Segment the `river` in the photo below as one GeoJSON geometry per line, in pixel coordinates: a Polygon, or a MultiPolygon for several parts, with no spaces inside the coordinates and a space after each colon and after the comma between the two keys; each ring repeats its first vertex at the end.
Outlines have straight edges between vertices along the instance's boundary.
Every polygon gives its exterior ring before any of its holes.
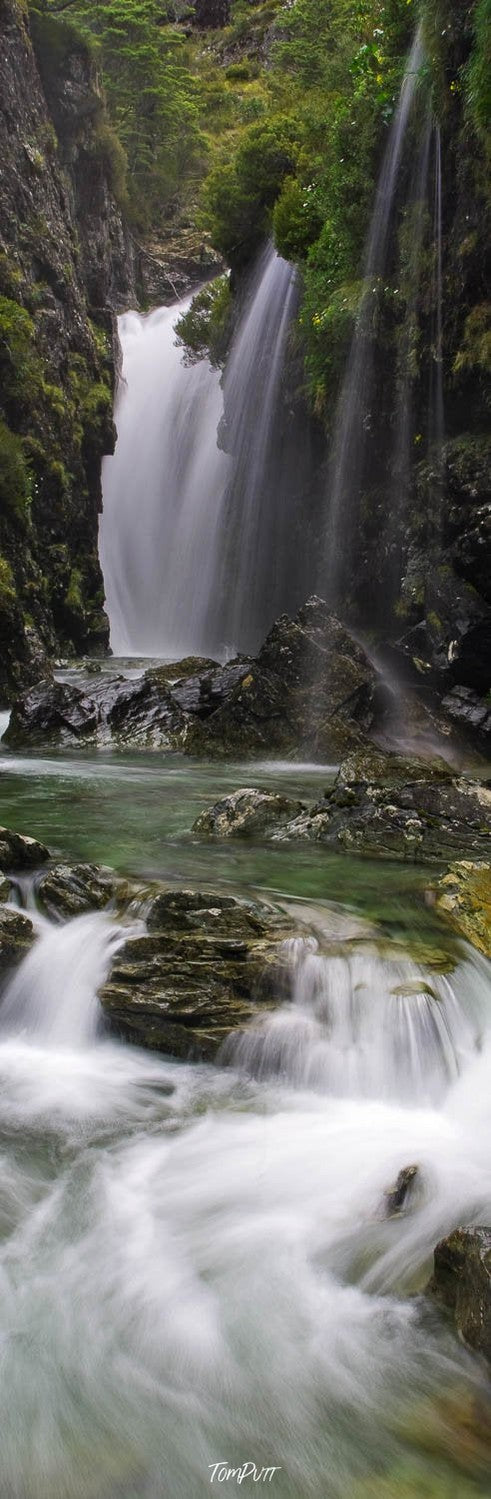
{"type": "MultiPolygon", "coordinates": [[[[120,932],[114,917],[96,914],[54,927],[39,915],[40,939],[3,994],[0,1041],[2,1152],[0,1287],[2,1338],[0,1493],[11,1499],[195,1499],[215,1490],[232,1493],[266,1486],[277,1499],[474,1499],[489,1493],[489,1391],[480,1365],[423,1295],[436,1241],[460,1222],[489,1222],[491,1181],[486,1137],[490,1121],[491,1021],[489,964],[446,934],[425,899],[422,871],[333,855],[320,850],[196,844],[188,832],[202,806],[240,784],[278,785],[306,798],[320,794],[334,767],[201,765],[172,756],[86,751],[17,756],[1,748],[2,819],[72,857],[105,861],[128,873],[315,905],[317,922],[339,945],[328,961],[311,948],[292,950],[294,1000],[280,1003],[261,1035],[236,1050],[227,1068],[183,1063],[145,1053],[101,1033],[96,995],[120,932]],[[387,1216],[386,1193],[409,1164],[418,1164],[417,1184],[407,1211],[387,1216]],[[249,1463],[243,1482],[222,1475],[249,1463]]],[[[22,899],[33,904],[31,881],[25,880],[22,899]]]]}

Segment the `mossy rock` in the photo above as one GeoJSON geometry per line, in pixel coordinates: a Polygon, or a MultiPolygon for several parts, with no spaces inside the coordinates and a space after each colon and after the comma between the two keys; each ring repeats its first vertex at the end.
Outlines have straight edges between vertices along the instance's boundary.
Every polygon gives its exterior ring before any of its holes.
{"type": "Polygon", "coordinates": [[[449,870],[440,880],[437,887],[437,908],[456,930],[486,956],[491,958],[491,864],[483,862],[476,863],[466,860],[462,860],[451,865],[449,870]]]}

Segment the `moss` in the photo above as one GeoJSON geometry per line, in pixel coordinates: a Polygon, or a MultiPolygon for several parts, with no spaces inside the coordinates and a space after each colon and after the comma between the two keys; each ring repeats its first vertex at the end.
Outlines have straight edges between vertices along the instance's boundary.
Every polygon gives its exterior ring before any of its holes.
{"type": "Polygon", "coordinates": [[[8,609],[15,602],[16,596],[14,580],[12,569],[9,563],[4,557],[0,555],[0,609],[4,611],[8,609]]]}
{"type": "Polygon", "coordinates": [[[31,479],[21,438],[12,432],[4,421],[0,418],[0,510],[19,519],[25,518],[29,508],[31,493],[31,479]]]}
{"type": "Polygon", "coordinates": [[[107,179],[110,188],[119,206],[127,207],[127,184],[128,160],[125,150],[114,129],[105,118],[96,124],[90,143],[89,152],[94,159],[98,161],[107,179]]]}
{"type": "Polygon", "coordinates": [[[84,606],[82,592],[82,575],[79,569],[73,568],[70,574],[69,583],[64,600],[65,606],[70,613],[77,616],[83,615],[84,611],[84,606]]]}

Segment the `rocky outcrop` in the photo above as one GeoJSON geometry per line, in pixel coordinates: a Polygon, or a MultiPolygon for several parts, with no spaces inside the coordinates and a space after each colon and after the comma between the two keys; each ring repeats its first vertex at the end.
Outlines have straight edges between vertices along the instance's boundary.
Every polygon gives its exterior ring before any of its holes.
{"type": "Polygon", "coordinates": [[[129,937],[113,958],[111,969],[99,999],[108,1022],[130,1041],[180,1057],[212,1060],[232,1032],[249,1026],[267,1006],[273,1006],[287,961],[281,945],[292,930],[285,916],[272,906],[244,901],[212,892],[180,891],[161,891],[146,909],[147,933],[129,937]]]}
{"type": "Polygon", "coordinates": [[[377,675],[360,646],[320,600],[312,598],[293,620],[284,615],[277,621],[256,659],[240,657],[222,666],[213,663],[189,662],[147,671],[141,679],[129,681],[100,674],[79,685],[46,679],[15,702],[5,742],[13,746],[40,744],[107,743],[112,741],[137,747],[171,748],[216,758],[231,755],[252,757],[274,752],[297,755],[308,749],[313,753],[334,756],[360,744],[376,717],[375,687],[377,675]]]}
{"type": "Polygon", "coordinates": [[[491,1361],[491,1227],[480,1227],[459,1228],[436,1246],[434,1257],[434,1272],[427,1291],[453,1313],[458,1330],[465,1342],[491,1361]]]}
{"type": "Polygon", "coordinates": [[[21,961],[27,953],[35,940],[35,932],[32,922],[22,913],[11,908],[4,908],[0,905],[0,974],[6,972],[21,961]]]}
{"type": "Polygon", "coordinates": [[[319,842],[346,852],[424,863],[441,863],[453,856],[466,854],[484,857],[489,853],[491,830],[491,790],[483,784],[449,777],[404,781],[390,785],[362,781],[347,786],[339,776],[321,802],[272,835],[275,842],[295,840],[319,842]]]}
{"type": "Polygon", "coordinates": [[[438,883],[436,904],[439,911],[460,934],[491,959],[491,864],[462,860],[451,865],[449,870],[438,883]]]}
{"type": "Polygon", "coordinates": [[[39,679],[52,652],[106,649],[109,634],[97,548],[101,458],[115,444],[112,416],[114,373],[112,310],[127,305],[132,298],[132,252],[117,202],[117,145],[109,127],[91,52],[68,20],[31,11],[18,0],[3,0],[0,17],[0,456],[0,700],[9,701],[22,684],[39,679]]]}
{"type": "Polygon", "coordinates": [[[260,839],[266,836],[276,827],[289,821],[306,810],[303,804],[285,796],[269,792],[264,792],[256,788],[241,788],[230,795],[221,799],[197,818],[191,831],[197,836],[207,838],[253,838],[260,839]]]}
{"type": "Polygon", "coordinates": [[[4,827],[0,827],[0,870],[12,872],[34,868],[45,863],[50,857],[48,849],[40,842],[30,837],[25,836],[4,827]]]}

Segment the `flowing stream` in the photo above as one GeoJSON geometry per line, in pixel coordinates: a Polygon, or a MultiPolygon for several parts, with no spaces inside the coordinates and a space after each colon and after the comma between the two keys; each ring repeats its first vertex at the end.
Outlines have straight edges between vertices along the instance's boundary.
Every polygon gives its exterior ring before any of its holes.
{"type": "MultiPolygon", "coordinates": [[[[460,1346],[450,1324],[422,1297],[436,1241],[460,1222],[490,1221],[491,1193],[487,1137],[490,1122],[491,1018],[489,965],[448,936],[424,901],[422,872],[305,851],[293,860],[281,849],[197,846],[186,834],[196,808],[245,776],[242,767],[185,766],[178,758],[117,756],[101,752],[23,756],[3,752],[4,820],[58,843],[69,855],[110,860],[134,873],[299,901],[317,933],[290,946],[291,986],[258,1029],[230,1047],[223,1066],[192,1065],[143,1052],[109,1037],[101,1026],[97,992],[122,931],[111,915],[89,915],[55,926],[38,915],[38,943],[4,989],[0,1013],[2,1161],[0,1275],[2,1342],[0,1492],[14,1499],[200,1499],[216,1487],[234,1494],[238,1480],[211,1478],[214,1464],[276,1469],[269,1486],[278,1499],[474,1498],[488,1494],[486,1431],[489,1395],[480,1363],[460,1346]],[[391,1214],[387,1197],[404,1167],[418,1168],[406,1205],[391,1214]]],[[[254,780],[314,796],[333,772],[326,766],[255,766],[254,780]]],[[[35,911],[35,882],[24,878],[18,894],[35,911]]]]}

